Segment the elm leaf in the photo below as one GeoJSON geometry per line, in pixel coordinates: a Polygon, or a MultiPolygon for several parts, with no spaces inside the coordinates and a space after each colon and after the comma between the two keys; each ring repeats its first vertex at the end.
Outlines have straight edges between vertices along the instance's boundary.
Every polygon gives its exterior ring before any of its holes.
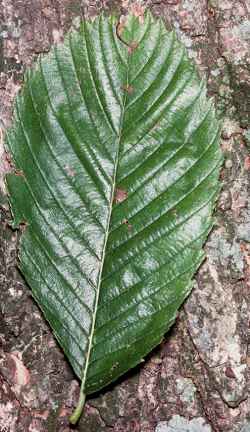
{"type": "Polygon", "coordinates": [[[219,143],[220,127],[211,101],[206,98],[206,90],[184,48],[173,32],[168,32],[163,23],[146,13],[143,20],[130,14],[119,28],[117,18],[100,16],[92,22],[84,21],[79,31],[69,33],[63,44],[55,46],[48,55],[38,59],[35,67],[27,72],[22,91],[16,99],[13,126],[7,131],[6,144],[17,170],[6,177],[13,217],[13,228],[26,223],[20,242],[20,268],[30,287],[34,298],[43,312],[74,371],[81,381],[80,401],[70,421],[75,424],[81,413],[86,395],[96,392],[132,368],[163,339],[164,335],[175,320],[177,311],[191,290],[193,276],[204,257],[202,247],[212,225],[212,214],[219,189],[218,176],[222,159],[219,143]]]}

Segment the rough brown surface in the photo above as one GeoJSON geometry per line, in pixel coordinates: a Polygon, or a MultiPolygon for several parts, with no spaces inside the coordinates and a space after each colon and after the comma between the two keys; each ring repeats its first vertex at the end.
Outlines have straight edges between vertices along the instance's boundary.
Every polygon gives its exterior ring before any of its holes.
{"type": "MultiPolygon", "coordinates": [[[[75,430],[89,432],[227,432],[250,432],[250,426],[250,331],[250,194],[250,131],[249,127],[250,63],[250,9],[248,0],[167,0],[161,1],[143,1],[135,6],[140,10],[140,5],[150,7],[155,14],[163,17],[170,28],[174,27],[197,64],[202,75],[207,77],[209,94],[214,96],[219,115],[223,118],[222,146],[225,156],[225,164],[221,174],[222,190],[216,213],[216,223],[206,245],[207,259],[198,273],[194,290],[179,314],[178,321],[159,348],[145,360],[145,364],[113,386],[87,401],[85,413],[75,430]]],[[[77,400],[79,385],[32,298],[29,290],[16,268],[19,232],[12,232],[8,226],[9,214],[3,195],[1,199],[0,257],[0,432],[69,432],[68,416],[77,400]]],[[[0,11],[0,128],[1,176],[9,167],[8,157],[3,153],[2,133],[11,120],[11,109],[14,95],[21,85],[24,69],[34,61],[37,54],[48,51],[51,44],[59,42],[71,25],[77,26],[77,17],[96,14],[103,10],[124,13],[132,2],[127,1],[33,0],[2,0],[0,11]]]]}

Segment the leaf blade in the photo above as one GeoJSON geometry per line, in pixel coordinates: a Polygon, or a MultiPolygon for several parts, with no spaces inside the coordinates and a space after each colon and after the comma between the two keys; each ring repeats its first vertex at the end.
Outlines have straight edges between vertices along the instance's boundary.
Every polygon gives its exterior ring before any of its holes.
{"type": "Polygon", "coordinates": [[[20,244],[21,270],[32,289],[33,295],[43,311],[74,370],[82,382],[82,395],[97,391],[140,362],[143,356],[159,343],[174,320],[178,309],[191,289],[193,275],[203,259],[202,246],[212,225],[212,213],[218,193],[218,175],[221,163],[221,153],[219,147],[219,128],[212,105],[206,98],[205,90],[183,48],[172,33],[168,33],[162,23],[155,20],[147,13],[143,23],[133,16],[129,16],[121,35],[117,39],[117,20],[101,17],[92,23],[84,22],[79,33],[70,34],[62,45],[53,49],[49,56],[39,61],[35,71],[29,73],[23,92],[17,99],[14,126],[8,133],[7,142],[17,168],[23,172],[21,176],[9,175],[7,180],[15,226],[24,221],[28,223],[20,244]]]}

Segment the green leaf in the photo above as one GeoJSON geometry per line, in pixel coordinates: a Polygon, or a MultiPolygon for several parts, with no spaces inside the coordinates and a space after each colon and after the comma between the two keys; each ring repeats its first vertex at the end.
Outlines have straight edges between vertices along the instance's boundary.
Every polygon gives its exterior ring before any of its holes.
{"type": "Polygon", "coordinates": [[[35,69],[27,73],[23,89],[16,102],[13,128],[8,131],[6,141],[16,167],[16,172],[6,177],[14,219],[13,227],[25,222],[25,228],[20,243],[20,268],[31,288],[34,296],[77,375],[82,381],[80,405],[71,421],[76,422],[83,405],[85,396],[100,389],[140,362],[145,355],[159,343],[175,319],[177,310],[191,290],[193,275],[203,259],[202,246],[212,225],[212,213],[219,188],[218,175],[222,158],[218,143],[220,130],[212,104],[206,97],[206,91],[184,49],[173,32],[169,33],[162,22],[146,13],[143,23],[131,14],[123,26],[117,26],[117,19],[100,17],[93,22],[83,21],[80,32],[70,33],[63,44],[54,47],[48,55],[38,60],[35,69]]]}

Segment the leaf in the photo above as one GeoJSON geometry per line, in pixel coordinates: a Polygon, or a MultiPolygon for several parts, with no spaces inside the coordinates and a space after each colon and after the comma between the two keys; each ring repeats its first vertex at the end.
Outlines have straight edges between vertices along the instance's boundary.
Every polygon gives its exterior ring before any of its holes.
{"type": "Polygon", "coordinates": [[[70,33],[63,44],[54,47],[48,55],[38,60],[35,69],[27,73],[22,92],[17,98],[13,126],[7,133],[7,143],[16,167],[16,173],[6,176],[14,220],[13,227],[25,222],[25,228],[20,241],[20,268],[31,288],[34,296],[77,375],[82,381],[79,406],[70,421],[77,422],[86,394],[96,392],[140,362],[145,355],[162,340],[165,333],[175,320],[177,310],[191,290],[193,276],[204,257],[202,247],[212,224],[212,213],[219,188],[218,177],[222,157],[218,142],[220,130],[211,101],[206,100],[206,91],[184,49],[173,32],[169,33],[162,22],[147,13],[143,21],[130,14],[122,27],[117,27],[117,19],[100,17],[93,22],[83,22],[80,32],[70,33]]]}

